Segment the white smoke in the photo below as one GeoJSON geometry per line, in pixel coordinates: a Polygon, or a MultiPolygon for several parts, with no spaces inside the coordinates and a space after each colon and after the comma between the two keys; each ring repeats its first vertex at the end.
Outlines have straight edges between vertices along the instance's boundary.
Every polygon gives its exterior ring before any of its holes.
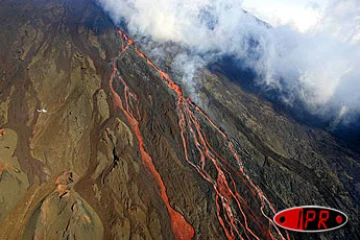
{"type": "Polygon", "coordinates": [[[290,93],[284,100],[291,104],[292,98],[302,101],[310,112],[327,118],[332,117],[338,123],[351,122],[352,117],[360,115],[360,2],[356,0],[331,0],[317,24],[303,33],[296,30],[290,26],[269,27],[243,11],[241,1],[235,0],[98,0],[105,10],[110,13],[115,22],[125,21],[128,29],[133,36],[141,36],[159,44],[173,42],[186,49],[190,50],[175,57],[173,66],[181,75],[188,88],[197,91],[192,79],[198,68],[223,55],[230,55],[240,59],[245,59],[246,66],[255,70],[260,77],[256,83],[290,93]],[[256,47],[248,40],[252,39],[257,43],[256,47]]]}
{"type": "Polygon", "coordinates": [[[193,79],[196,76],[197,70],[205,65],[204,59],[197,56],[189,56],[189,55],[185,53],[181,53],[177,55],[176,55],[174,59],[173,60],[172,68],[176,75],[180,77],[182,81],[186,83],[186,88],[189,95],[192,96],[192,100],[195,102],[199,101],[197,94],[197,87],[198,87],[193,79]]]}

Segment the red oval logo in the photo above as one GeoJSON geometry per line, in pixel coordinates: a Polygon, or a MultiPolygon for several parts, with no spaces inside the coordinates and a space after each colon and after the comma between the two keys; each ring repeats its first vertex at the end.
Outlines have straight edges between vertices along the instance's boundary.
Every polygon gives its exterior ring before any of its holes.
{"type": "Polygon", "coordinates": [[[348,219],[347,215],[340,211],[335,209],[325,207],[317,206],[302,206],[286,209],[281,211],[276,214],[273,219],[276,224],[280,227],[291,231],[304,232],[321,232],[334,230],[344,226],[347,223],[348,219]]]}

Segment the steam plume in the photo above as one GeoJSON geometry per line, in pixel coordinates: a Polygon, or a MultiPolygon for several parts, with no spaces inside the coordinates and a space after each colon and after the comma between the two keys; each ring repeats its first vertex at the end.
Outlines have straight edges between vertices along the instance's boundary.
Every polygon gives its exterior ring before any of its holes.
{"type": "Polygon", "coordinates": [[[176,56],[173,66],[177,72],[182,73],[182,78],[188,88],[195,94],[196,88],[192,79],[197,69],[211,62],[224,55],[230,55],[243,60],[244,64],[257,72],[257,84],[278,90],[279,94],[288,92],[282,97],[290,106],[295,99],[303,102],[309,112],[328,119],[334,119],[334,124],[349,124],[360,115],[360,3],[356,0],[331,0],[319,22],[305,33],[301,33],[288,26],[270,27],[243,11],[241,1],[233,0],[98,0],[101,6],[109,12],[115,22],[125,22],[132,36],[145,37],[145,42],[160,45],[174,43],[188,50],[176,56]]]}

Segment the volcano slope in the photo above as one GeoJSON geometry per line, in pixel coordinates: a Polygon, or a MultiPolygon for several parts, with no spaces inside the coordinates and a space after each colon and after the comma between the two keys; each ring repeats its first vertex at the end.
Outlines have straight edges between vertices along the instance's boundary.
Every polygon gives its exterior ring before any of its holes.
{"type": "Polygon", "coordinates": [[[358,155],[338,145],[327,133],[302,126],[274,110],[269,103],[240,89],[219,73],[211,73],[205,69],[197,81],[203,86],[198,94],[209,104],[202,106],[204,111],[183,94],[180,87],[164,72],[157,67],[126,34],[116,28],[103,11],[92,1],[48,1],[44,0],[16,1],[2,0],[0,12],[1,23],[0,123],[0,239],[305,239],[303,235],[288,233],[277,228],[271,220],[274,212],[293,205],[316,204],[339,208],[349,215],[350,219],[346,227],[336,232],[306,235],[307,239],[359,239],[359,175],[358,155]]]}

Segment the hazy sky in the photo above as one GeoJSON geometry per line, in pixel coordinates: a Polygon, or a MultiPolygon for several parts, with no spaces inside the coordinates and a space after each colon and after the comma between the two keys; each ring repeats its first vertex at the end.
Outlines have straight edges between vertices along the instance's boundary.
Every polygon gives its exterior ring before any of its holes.
{"type": "Polygon", "coordinates": [[[288,24],[296,28],[302,32],[308,30],[311,26],[315,25],[322,15],[327,4],[328,0],[261,0],[243,0],[243,8],[256,16],[261,19],[266,21],[272,25],[276,26],[288,24]]]}

